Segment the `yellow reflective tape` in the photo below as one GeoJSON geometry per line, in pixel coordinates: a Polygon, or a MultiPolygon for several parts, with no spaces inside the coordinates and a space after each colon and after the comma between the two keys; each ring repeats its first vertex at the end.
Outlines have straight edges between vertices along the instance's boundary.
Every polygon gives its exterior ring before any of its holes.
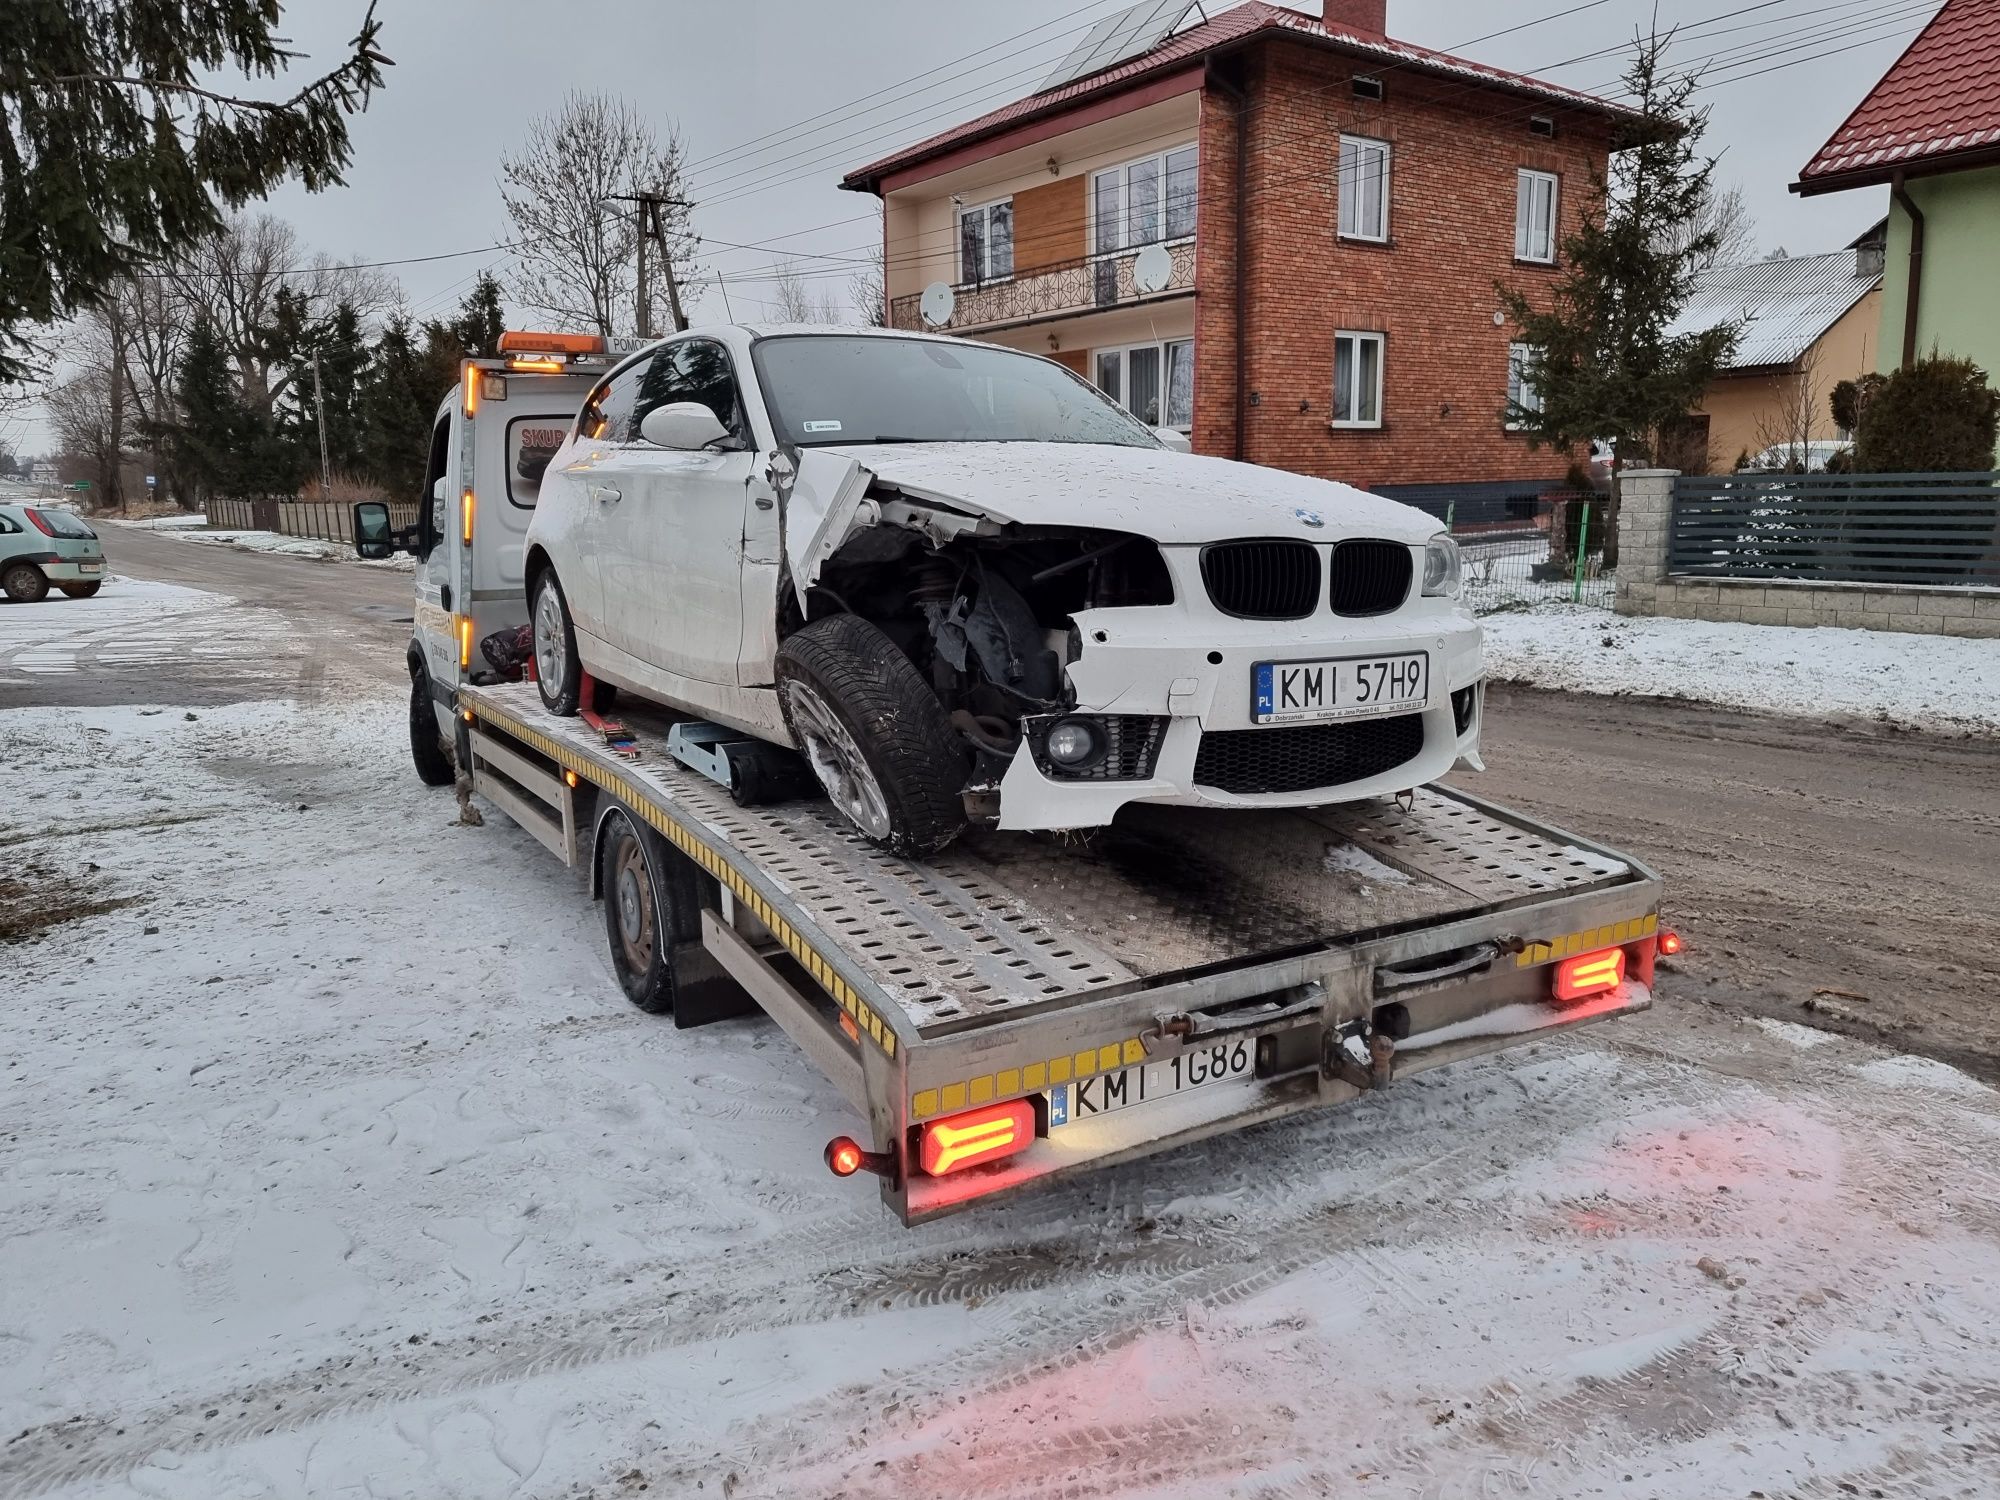
{"type": "Polygon", "coordinates": [[[1122,1049],[1120,1044],[1112,1043],[1098,1048],[1097,1061],[1099,1071],[1109,1071],[1117,1069],[1121,1062],[1122,1049]]]}
{"type": "Polygon", "coordinates": [[[1123,1045],[1122,1054],[1122,1059],[1125,1065],[1134,1065],[1143,1061],[1145,1053],[1144,1045],[1138,1038],[1127,1039],[1123,1045]]]}
{"type": "Polygon", "coordinates": [[[926,1118],[937,1113],[939,1108],[939,1093],[935,1088],[919,1091],[912,1099],[912,1114],[919,1119],[926,1118]]]}
{"type": "Polygon", "coordinates": [[[943,1113],[955,1113],[965,1109],[967,1088],[965,1083],[961,1082],[944,1086],[940,1092],[940,1108],[943,1113]]]}
{"type": "Polygon", "coordinates": [[[1073,1061],[1073,1069],[1076,1077],[1081,1078],[1090,1076],[1097,1071],[1097,1053],[1095,1049],[1086,1049],[1075,1054],[1073,1061]]]}
{"type": "Polygon", "coordinates": [[[995,1078],[995,1088],[998,1095],[1005,1097],[1022,1092],[1021,1074],[1019,1069],[1007,1069],[998,1073],[995,1078]]]}
{"type": "Polygon", "coordinates": [[[1041,1090],[1046,1084],[1048,1077],[1047,1065],[1043,1063],[1037,1063],[1026,1066],[1021,1073],[1021,1088],[1027,1092],[1035,1092],[1041,1090]]]}
{"type": "Polygon", "coordinates": [[[1064,1083],[1070,1079],[1071,1071],[1071,1063],[1069,1057],[1052,1058],[1048,1063],[1048,1083],[1052,1085],[1064,1083]]]}
{"type": "Polygon", "coordinates": [[[969,1080],[967,1097],[970,1105],[977,1106],[991,1101],[994,1093],[994,1080],[990,1074],[969,1080]]]}

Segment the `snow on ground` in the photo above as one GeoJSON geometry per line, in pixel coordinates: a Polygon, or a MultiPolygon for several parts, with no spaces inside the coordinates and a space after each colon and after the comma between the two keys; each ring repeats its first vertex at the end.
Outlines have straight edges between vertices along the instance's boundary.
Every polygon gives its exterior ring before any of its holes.
{"type": "Polygon", "coordinates": [[[414,571],[416,560],[410,554],[398,553],[386,559],[363,559],[356,556],[352,545],[258,530],[208,530],[200,516],[188,521],[177,516],[154,521],[114,522],[143,529],[158,529],[178,540],[235,548],[241,550],[325,561],[339,561],[400,571],[414,571]]]}
{"type": "Polygon", "coordinates": [[[105,517],[115,525],[145,530],[177,530],[190,527],[204,527],[208,524],[204,513],[196,512],[163,515],[130,520],[105,517]]]}
{"type": "Polygon", "coordinates": [[[2000,644],[1990,640],[1835,628],[1801,628],[1617,615],[1583,606],[1484,615],[1486,665],[1490,676],[1558,690],[1682,698],[1732,707],[1820,718],[1854,717],[1931,730],[1982,734],[2000,731],[2000,644]]]}
{"type": "Polygon", "coordinates": [[[0,605],[0,684],[14,674],[38,676],[86,671],[121,672],[180,661],[246,660],[254,657],[284,633],[276,618],[265,613],[238,612],[238,631],[209,631],[188,617],[211,615],[220,601],[213,594],[156,581],[132,578],[109,573],[98,596],[72,600],[54,592],[38,603],[0,605]]]}
{"type": "MultiPolygon", "coordinates": [[[[1379,1495],[1960,1496],[1995,1472],[2000,1310],[2000,1097],[1940,1068],[1830,1038],[1811,1048],[1665,997],[1650,1015],[1422,1074],[1362,1103],[1220,1138],[911,1230],[818,1164],[823,1142],[859,1122],[773,1025],[742,1019],[685,1033],[624,1003],[581,884],[495,811],[475,829],[409,772],[398,700],[369,694],[178,708],[15,708],[3,714],[11,794],[0,806],[0,1079],[0,1493],[12,1497],[374,1496],[373,1500],[656,1495],[914,1497],[1379,1495]]],[[[171,620],[184,635],[282,630],[200,594],[171,620]]]]}

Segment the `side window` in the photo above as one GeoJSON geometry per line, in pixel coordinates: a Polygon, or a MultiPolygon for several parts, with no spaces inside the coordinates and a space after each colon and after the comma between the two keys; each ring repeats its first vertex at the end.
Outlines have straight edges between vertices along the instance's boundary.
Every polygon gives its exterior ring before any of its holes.
{"type": "Polygon", "coordinates": [[[579,432],[582,437],[616,443],[638,441],[639,399],[642,382],[662,356],[657,355],[650,361],[635,364],[617,373],[592,393],[579,413],[579,432]]]}
{"type": "Polygon", "coordinates": [[[17,534],[24,530],[21,526],[5,515],[0,515],[0,535],[17,534]]]}
{"type": "Polygon", "coordinates": [[[638,385],[637,399],[631,420],[635,438],[639,421],[656,407],[677,402],[695,402],[708,407],[729,430],[740,434],[743,428],[733,367],[726,349],[712,340],[698,339],[678,343],[661,350],[648,365],[638,385]]]}
{"type": "Polygon", "coordinates": [[[449,411],[435,423],[420,494],[417,498],[418,514],[422,519],[419,529],[419,547],[426,557],[447,530],[446,501],[435,496],[437,482],[446,474],[450,452],[451,416],[449,411]]]}

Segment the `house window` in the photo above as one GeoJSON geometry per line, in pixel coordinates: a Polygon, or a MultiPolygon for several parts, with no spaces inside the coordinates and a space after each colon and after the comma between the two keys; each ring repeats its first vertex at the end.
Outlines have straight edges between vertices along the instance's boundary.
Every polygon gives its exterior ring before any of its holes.
{"type": "Polygon", "coordinates": [[[1504,423],[1509,430],[1518,430],[1528,425],[1522,417],[1542,412],[1542,399],[1531,378],[1534,357],[1531,345],[1516,343],[1508,346],[1507,411],[1504,423]]]}
{"type": "Polygon", "coordinates": [[[1340,138],[1338,234],[1344,238],[1383,242],[1388,239],[1390,144],[1384,141],[1344,135],[1340,138]]]}
{"type": "Polygon", "coordinates": [[[1555,259],[1555,227],[1558,179],[1553,174],[1521,168],[1517,175],[1517,206],[1515,255],[1518,260],[1551,264],[1555,259]]]}
{"type": "Polygon", "coordinates": [[[1098,388],[1147,425],[1187,431],[1192,423],[1193,341],[1180,339],[1098,350],[1095,355],[1095,378],[1098,388]]]}
{"type": "Polygon", "coordinates": [[[1012,203],[1008,199],[984,205],[959,208],[958,229],[960,252],[960,283],[975,284],[1009,278],[1013,270],[1012,203]]]}
{"type": "Polygon", "coordinates": [[[1368,332],[1338,332],[1335,336],[1333,411],[1332,425],[1339,427],[1380,428],[1384,334],[1368,332]]]}
{"type": "Polygon", "coordinates": [[[1198,196],[1196,147],[1190,145],[1092,174],[1092,231],[1094,252],[1101,254],[1191,236],[1195,228],[1195,212],[1198,196]]]}

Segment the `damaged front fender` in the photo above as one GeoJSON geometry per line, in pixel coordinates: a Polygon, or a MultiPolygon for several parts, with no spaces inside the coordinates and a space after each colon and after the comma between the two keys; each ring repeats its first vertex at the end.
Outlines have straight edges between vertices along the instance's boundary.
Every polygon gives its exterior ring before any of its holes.
{"type": "Polygon", "coordinates": [[[790,481],[778,480],[783,547],[789,573],[802,611],[806,608],[806,595],[827,561],[855,532],[879,525],[901,526],[921,533],[936,548],[963,534],[995,534],[998,525],[979,516],[868,493],[877,476],[858,461],[836,451],[810,448],[800,451],[796,463],[774,464],[774,469],[790,468],[790,481]]]}

